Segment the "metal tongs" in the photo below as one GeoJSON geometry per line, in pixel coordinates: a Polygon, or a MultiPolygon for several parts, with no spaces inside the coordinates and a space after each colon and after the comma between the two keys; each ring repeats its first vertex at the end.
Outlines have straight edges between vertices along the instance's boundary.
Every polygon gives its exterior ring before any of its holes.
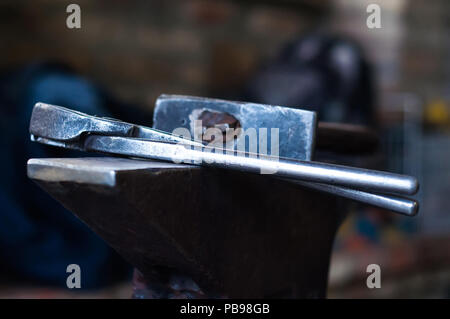
{"type": "Polygon", "coordinates": [[[418,203],[410,199],[390,196],[381,194],[413,195],[417,192],[419,185],[416,178],[392,173],[310,161],[304,161],[288,158],[284,158],[226,149],[211,148],[196,141],[187,139],[162,131],[113,119],[92,116],[62,107],[38,102],[34,107],[30,123],[31,140],[49,145],[78,150],[123,155],[131,157],[151,159],[198,165],[209,166],[255,173],[270,172],[274,176],[308,187],[388,209],[403,214],[413,216],[418,212],[418,203]]]}

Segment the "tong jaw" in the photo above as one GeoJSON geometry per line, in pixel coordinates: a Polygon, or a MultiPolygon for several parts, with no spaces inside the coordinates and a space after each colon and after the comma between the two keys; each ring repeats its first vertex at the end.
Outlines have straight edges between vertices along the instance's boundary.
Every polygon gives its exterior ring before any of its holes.
{"type": "Polygon", "coordinates": [[[107,136],[137,138],[166,142],[181,143],[191,145],[198,145],[198,143],[167,133],[158,130],[113,119],[88,115],[59,106],[43,103],[36,103],[33,109],[31,118],[29,131],[31,140],[49,145],[79,150],[86,151],[85,141],[87,136],[93,135],[100,136],[107,136]]]}
{"type": "Polygon", "coordinates": [[[417,213],[418,204],[413,200],[401,197],[397,198],[382,194],[414,195],[419,187],[418,181],[414,177],[317,162],[287,158],[252,158],[248,152],[239,155],[210,152],[200,143],[154,129],[107,118],[95,117],[61,107],[43,103],[37,103],[33,110],[30,126],[31,140],[50,145],[85,151],[91,151],[133,157],[168,161],[176,159],[181,159],[203,165],[249,172],[261,172],[269,170],[278,178],[288,178],[291,182],[314,189],[356,200],[411,216],[417,213]]]}

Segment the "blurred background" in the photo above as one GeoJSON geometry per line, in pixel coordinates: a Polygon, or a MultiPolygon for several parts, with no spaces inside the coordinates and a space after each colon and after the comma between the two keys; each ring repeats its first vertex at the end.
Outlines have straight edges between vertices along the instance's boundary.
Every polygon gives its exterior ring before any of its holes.
{"type": "Polygon", "coordinates": [[[66,28],[66,8],[71,2],[46,0],[24,1],[3,0],[0,4],[0,36],[3,44],[0,54],[0,144],[2,148],[0,194],[0,297],[94,297],[131,297],[131,268],[73,216],[25,177],[26,160],[31,157],[69,156],[67,151],[52,150],[28,142],[27,127],[32,106],[37,100],[78,109],[86,113],[110,116],[150,126],[155,99],[162,93],[191,95],[243,100],[311,109],[317,111],[321,120],[369,125],[377,129],[381,136],[383,169],[416,176],[420,179],[421,189],[417,197],[421,204],[420,214],[412,219],[372,208],[352,206],[338,233],[331,261],[328,294],[330,298],[450,298],[450,94],[450,1],[364,0],[233,0],[222,1],[188,0],[76,1],[81,8],[81,29],[66,28]],[[86,270],[82,281],[88,283],[80,293],[65,289],[66,265],[74,262],[86,270]],[[382,270],[382,289],[367,289],[365,284],[367,264],[378,263],[382,270]],[[377,3],[381,9],[381,28],[367,28],[367,5],[377,3]]]}

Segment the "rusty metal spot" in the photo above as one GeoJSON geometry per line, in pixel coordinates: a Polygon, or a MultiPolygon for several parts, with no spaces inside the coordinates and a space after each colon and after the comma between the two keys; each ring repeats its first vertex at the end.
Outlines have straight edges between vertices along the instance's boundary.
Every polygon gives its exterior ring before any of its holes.
{"type": "MultiPolygon", "coordinates": [[[[215,112],[207,110],[203,110],[199,115],[197,119],[202,121],[202,130],[203,134],[208,128],[215,128],[219,129],[222,133],[222,141],[227,142],[232,139],[236,139],[240,132],[241,124],[235,117],[227,113],[223,112],[215,112]],[[227,136],[227,130],[231,130],[232,128],[238,134],[227,136]]],[[[208,142],[213,142],[218,137],[211,138],[211,136],[203,135],[202,140],[208,142]]]]}

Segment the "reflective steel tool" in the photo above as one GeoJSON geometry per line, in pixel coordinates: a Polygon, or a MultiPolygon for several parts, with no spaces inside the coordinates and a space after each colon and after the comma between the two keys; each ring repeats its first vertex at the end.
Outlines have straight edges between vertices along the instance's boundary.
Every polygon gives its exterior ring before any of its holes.
{"type": "MultiPolygon", "coordinates": [[[[170,100],[176,100],[192,107],[186,110],[191,111],[193,105],[214,109],[222,108],[230,114],[236,114],[236,110],[245,111],[246,117],[242,118],[239,124],[246,128],[253,124],[256,128],[280,126],[280,157],[237,150],[204,145],[204,141],[185,138],[160,130],[123,122],[118,120],[91,116],[62,107],[38,102],[34,107],[30,123],[30,134],[33,141],[55,146],[85,151],[91,151],[125,156],[223,168],[255,173],[268,172],[272,176],[289,180],[300,185],[381,207],[407,215],[416,215],[419,204],[413,200],[391,195],[414,195],[418,189],[418,181],[414,177],[385,172],[311,161],[315,135],[316,117],[314,112],[275,106],[190,97],[164,96],[158,100],[155,116],[155,125],[160,129],[161,114],[171,114],[168,107],[163,111],[161,105],[170,100]],[[297,140],[297,146],[292,143],[293,139],[297,140]],[[247,123],[242,119],[253,119],[247,123]],[[248,114],[249,109],[254,113],[248,114]]],[[[192,114],[182,114],[186,124],[192,114]]]]}

